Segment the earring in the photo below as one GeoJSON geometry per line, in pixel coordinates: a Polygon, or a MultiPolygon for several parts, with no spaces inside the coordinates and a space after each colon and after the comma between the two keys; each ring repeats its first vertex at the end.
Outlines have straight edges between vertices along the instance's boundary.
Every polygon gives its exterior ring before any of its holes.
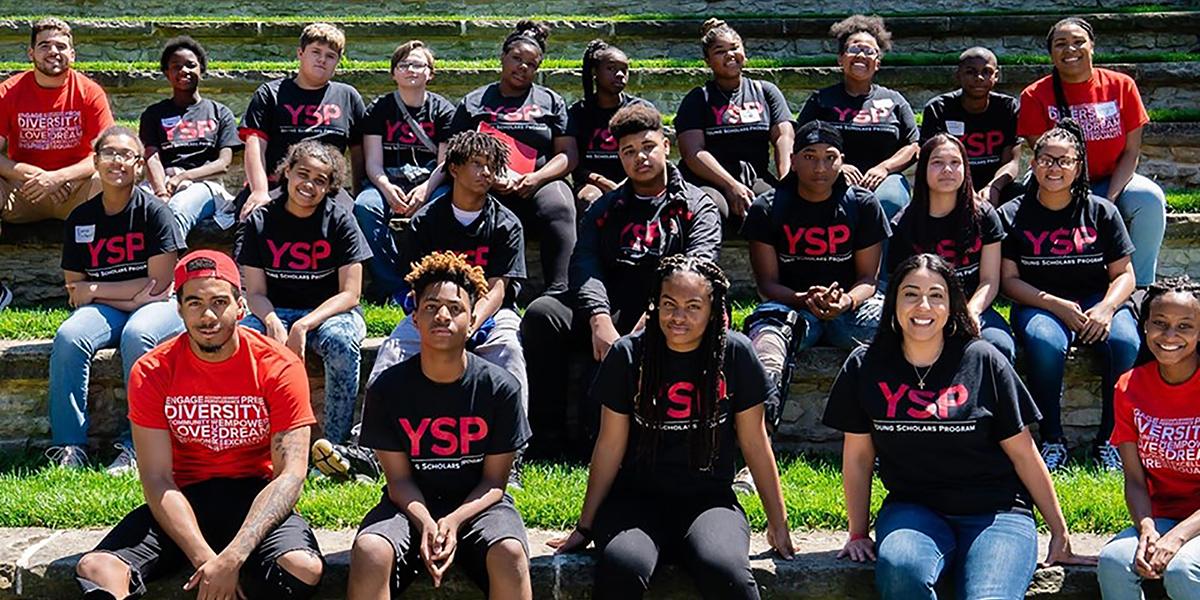
{"type": "Polygon", "coordinates": [[[898,324],[896,317],[892,317],[890,325],[891,324],[892,331],[898,334],[900,333],[900,332],[898,324]]]}

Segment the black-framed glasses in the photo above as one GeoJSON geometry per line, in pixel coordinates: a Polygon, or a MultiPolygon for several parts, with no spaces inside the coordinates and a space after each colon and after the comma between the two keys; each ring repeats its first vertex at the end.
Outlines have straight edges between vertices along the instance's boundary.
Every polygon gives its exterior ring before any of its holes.
{"type": "Polygon", "coordinates": [[[1050,168],[1056,165],[1064,169],[1070,169],[1076,166],[1080,160],[1074,156],[1068,156],[1054,157],[1046,155],[1042,155],[1035,159],[1035,163],[1040,167],[1046,169],[1050,168]]]}

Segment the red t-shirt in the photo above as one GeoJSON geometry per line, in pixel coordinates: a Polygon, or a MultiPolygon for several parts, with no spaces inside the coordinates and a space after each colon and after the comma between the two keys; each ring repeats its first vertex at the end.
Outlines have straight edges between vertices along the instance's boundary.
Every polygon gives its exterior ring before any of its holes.
{"type": "Polygon", "coordinates": [[[219,363],[202,362],[191,350],[186,332],[139,357],[130,374],[128,392],[130,422],[142,427],[168,430],[171,436],[174,478],[179,487],[215,478],[273,477],[269,439],[274,433],[314,424],[307,374],[302,361],[284,346],[244,326],[239,329],[240,347],[233,356],[219,363]]]}
{"type": "MultiPolygon", "coordinates": [[[[1091,80],[1081,83],[1063,83],[1063,91],[1073,119],[1077,121],[1083,129],[1087,143],[1089,176],[1094,180],[1110,176],[1115,168],[1117,160],[1124,148],[1128,133],[1143,126],[1150,121],[1135,83],[1129,75],[1095,67],[1091,80]]],[[[1059,118],[1059,110],[1055,100],[1052,76],[1045,76],[1026,87],[1021,95],[1017,130],[1018,136],[1036,138],[1053,127],[1059,118]]]]}
{"type": "Polygon", "coordinates": [[[38,85],[33,70],[13,76],[0,84],[0,137],[7,138],[9,158],[17,162],[29,164],[48,170],[57,170],[79,162],[91,154],[93,141],[99,133],[114,123],[104,90],[95,82],[74,70],[70,70],[63,86],[56,88],[44,88],[38,85]]]}
{"type": "Polygon", "coordinates": [[[1140,461],[1146,473],[1153,517],[1184,519],[1200,509],[1200,403],[1200,369],[1188,381],[1178,385],[1169,385],[1161,379],[1156,362],[1152,361],[1121,375],[1116,385],[1114,401],[1115,426],[1109,442],[1115,446],[1124,442],[1136,443],[1140,461]]]}

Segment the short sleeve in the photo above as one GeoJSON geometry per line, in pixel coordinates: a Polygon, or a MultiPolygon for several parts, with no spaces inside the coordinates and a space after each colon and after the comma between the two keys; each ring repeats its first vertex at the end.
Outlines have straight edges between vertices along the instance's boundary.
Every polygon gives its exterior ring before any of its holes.
{"type": "Polygon", "coordinates": [[[923,110],[923,115],[920,127],[920,133],[919,138],[922,145],[929,139],[935,135],[943,131],[945,127],[942,121],[941,110],[942,107],[940,98],[934,98],[927,103],[923,110]]]}
{"type": "Polygon", "coordinates": [[[774,84],[769,82],[762,82],[765,98],[770,112],[771,120],[771,125],[774,125],[791,121],[792,116],[785,97],[778,87],[774,84]]]}
{"type": "Polygon", "coordinates": [[[1110,445],[1117,446],[1122,443],[1136,443],[1138,439],[1138,432],[1134,417],[1132,401],[1128,391],[1129,385],[1137,369],[1125,373],[1119,378],[1114,391],[1113,407],[1114,415],[1114,425],[1109,441],[1110,445]]]}
{"type": "Polygon", "coordinates": [[[999,352],[987,342],[977,340],[971,343],[976,345],[978,351],[984,352],[983,367],[988,369],[992,383],[993,404],[990,408],[993,416],[991,430],[994,440],[999,442],[1018,434],[1030,424],[1039,420],[1041,416],[1030,393],[1013,368],[999,352]]]}
{"type": "Polygon", "coordinates": [[[1037,96],[1036,87],[1042,80],[1038,81],[1024,89],[1020,96],[1017,126],[1017,135],[1032,138],[1039,136],[1053,126],[1044,104],[1037,96]]]}
{"type": "Polygon", "coordinates": [[[704,114],[708,109],[703,88],[697,87],[692,90],[684,97],[679,106],[674,122],[677,133],[687,131],[704,129],[704,114]]]}
{"type": "Polygon", "coordinates": [[[12,94],[14,80],[10,79],[0,84],[0,138],[6,138],[10,136],[11,132],[10,128],[12,121],[11,114],[16,105],[16,101],[8,97],[12,94]]]}
{"type": "Polygon", "coordinates": [[[239,265],[257,268],[265,268],[266,262],[263,257],[260,239],[265,213],[268,208],[260,208],[253,213],[243,227],[239,228],[235,246],[235,253],[236,261],[239,265]]]}
{"type": "Polygon", "coordinates": [[[74,272],[83,273],[87,267],[87,263],[80,249],[79,244],[75,243],[73,232],[78,221],[74,214],[80,209],[77,207],[63,224],[63,237],[62,254],[60,263],[60,267],[65,270],[74,272]]]}
{"type": "Polygon", "coordinates": [[[271,434],[317,423],[311,407],[309,382],[303,361],[283,351],[275,355],[268,355],[273,364],[263,384],[263,390],[270,414],[271,434]]]}
{"type": "Polygon", "coordinates": [[[919,132],[912,107],[900,92],[896,92],[897,100],[897,117],[899,125],[899,138],[902,144],[907,143],[909,144],[918,142],[919,138],[919,132]]]}
{"type": "Polygon", "coordinates": [[[455,113],[455,109],[454,105],[444,98],[440,96],[431,96],[433,99],[430,104],[430,119],[434,125],[434,130],[433,141],[440,144],[448,141],[452,134],[453,129],[451,123],[455,113]]]}
{"type": "Polygon", "coordinates": [[[858,222],[855,230],[853,246],[855,250],[864,249],[886,240],[890,236],[891,232],[886,215],[880,203],[873,193],[868,192],[857,196],[850,201],[859,202],[858,217],[858,222]]]}
{"type": "Polygon", "coordinates": [[[772,203],[775,192],[773,190],[757,197],[747,212],[742,228],[742,235],[748,240],[774,245],[774,233],[771,221],[772,203]]]}
{"type": "Polygon", "coordinates": [[[236,117],[226,105],[214,102],[215,110],[218,122],[217,143],[217,148],[240,148],[242,144],[238,136],[236,117]]]}
{"type": "Polygon", "coordinates": [[[173,213],[167,205],[150,196],[143,199],[147,206],[146,236],[152,242],[147,244],[148,255],[152,256],[182,250],[185,246],[176,226],[173,213]]]}
{"type": "Polygon", "coordinates": [[[1002,130],[1006,139],[1011,140],[1012,145],[1016,145],[1020,142],[1017,139],[1017,126],[1020,108],[1020,103],[1017,98],[1008,96],[1003,96],[1005,109],[1003,116],[1002,130]]]}
{"type": "Polygon", "coordinates": [[[465,97],[457,107],[452,117],[450,127],[451,136],[461,132],[473,130],[476,126],[468,107],[468,101],[465,97]]]}
{"type": "Polygon", "coordinates": [[[545,122],[550,129],[552,137],[556,138],[565,136],[567,131],[569,121],[566,104],[562,97],[553,91],[547,90],[549,96],[551,100],[550,113],[545,122]]]}
{"type": "Polygon", "coordinates": [[[1120,109],[1122,126],[1126,134],[1143,126],[1151,121],[1145,108],[1135,81],[1130,78],[1123,77],[1120,93],[1120,109]]]}
{"type": "MultiPolygon", "coordinates": [[[[569,137],[579,138],[582,114],[587,110],[582,100],[571,105],[568,109],[568,118],[565,135],[569,137]]],[[[581,147],[584,142],[580,139],[581,147]]]]}
{"type": "Polygon", "coordinates": [[[870,418],[862,406],[858,393],[858,384],[863,361],[866,353],[866,348],[860,347],[852,352],[845,362],[831,388],[822,419],[823,425],[848,433],[865,434],[870,433],[870,418]]]}
{"type": "Polygon", "coordinates": [[[160,141],[158,135],[161,130],[161,126],[158,122],[158,116],[155,110],[155,104],[142,111],[139,119],[138,136],[144,146],[148,148],[155,148],[159,147],[160,141]]]}
{"type": "Polygon", "coordinates": [[[796,121],[797,125],[801,126],[809,122],[819,119],[820,113],[820,106],[819,93],[814,91],[808,98],[799,112],[796,121]]]}
{"type": "Polygon", "coordinates": [[[100,86],[89,80],[88,92],[85,99],[87,114],[84,120],[84,143],[90,149],[93,141],[100,133],[115,123],[112,115],[106,94],[100,86]]]}
{"type": "MultiPolygon", "coordinates": [[[[504,377],[494,377],[496,384],[493,397],[494,409],[486,444],[485,455],[504,454],[518,450],[528,443],[532,435],[527,416],[520,400],[519,386],[515,379],[503,372],[504,377]]],[[[472,356],[472,360],[484,360],[472,356]]]]}
{"type": "Polygon", "coordinates": [[[168,429],[169,425],[164,411],[166,394],[166,381],[169,371],[159,363],[163,354],[156,353],[149,355],[144,355],[136,361],[130,372],[127,395],[130,422],[141,427],[153,429],[168,429]]]}
{"type": "Polygon", "coordinates": [[[239,137],[244,141],[249,135],[257,135],[268,139],[274,130],[274,108],[276,97],[269,83],[264,83],[257,88],[249,103],[239,126],[239,137]]]}
{"type": "Polygon", "coordinates": [[[729,343],[732,347],[733,371],[736,375],[738,388],[733,390],[732,409],[734,413],[739,413],[764,403],[773,404],[777,391],[776,386],[771,384],[761,362],[755,354],[748,339],[735,332],[729,332],[729,343]]]}
{"type": "Polygon", "coordinates": [[[1004,227],[997,210],[990,203],[983,203],[981,207],[979,230],[980,239],[984,245],[1000,242],[1005,238],[1005,232],[1004,227]]]}
{"type": "Polygon", "coordinates": [[[501,236],[505,239],[497,240],[502,244],[497,255],[492,256],[488,266],[492,267],[494,261],[495,267],[490,269],[495,277],[506,277],[512,279],[522,279],[526,277],[525,251],[523,231],[520,225],[515,219],[499,228],[501,236]]]}
{"type": "MultiPolygon", "coordinates": [[[[380,374],[366,389],[359,441],[360,446],[377,450],[408,453],[412,450],[405,441],[407,437],[398,424],[398,420],[392,413],[391,407],[395,405],[387,401],[387,395],[380,391],[390,385],[394,375],[389,369],[380,374]]],[[[391,369],[402,368],[394,365],[391,369]]]]}
{"type": "Polygon", "coordinates": [[[1005,235],[1001,245],[1002,258],[1016,261],[1020,258],[1021,248],[1020,240],[1015,222],[1017,210],[1019,207],[1014,200],[1003,205],[997,210],[997,214],[1000,219],[1004,229],[1005,235]]]}
{"type": "Polygon", "coordinates": [[[1115,206],[1105,202],[1100,214],[1099,233],[1103,237],[1105,262],[1110,263],[1133,254],[1134,247],[1123,219],[1115,206]]]}
{"type": "Polygon", "coordinates": [[[361,144],[363,134],[362,129],[363,120],[366,113],[366,109],[364,101],[360,93],[353,86],[347,86],[347,92],[351,109],[348,136],[350,145],[361,144]]]}
{"type": "MultiPolygon", "coordinates": [[[[335,222],[344,260],[340,266],[344,266],[365,261],[372,258],[373,254],[362,231],[352,219],[348,210],[343,210],[339,207],[335,212],[335,222]]],[[[333,198],[328,198],[326,202],[333,202],[333,198]]]]}
{"type": "Polygon", "coordinates": [[[593,405],[601,405],[620,414],[629,415],[633,413],[633,407],[635,356],[633,340],[629,335],[620,339],[613,345],[601,364],[590,388],[589,392],[593,405]]]}
{"type": "Polygon", "coordinates": [[[367,109],[366,113],[362,122],[361,129],[363,135],[370,135],[385,136],[386,132],[385,116],[384,113],[390,112],[387,105],[392,104],[386,99],[391,95],[383,95],[373,101],[367,109]]]}

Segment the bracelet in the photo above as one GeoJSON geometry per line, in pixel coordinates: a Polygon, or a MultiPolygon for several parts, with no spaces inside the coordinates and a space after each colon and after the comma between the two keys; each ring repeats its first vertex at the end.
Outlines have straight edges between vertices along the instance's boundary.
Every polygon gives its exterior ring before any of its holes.
{"type": "Polygon", "coordinates": [[[869,539],[869,535],[867,534],[850,532],[849,535],[849,541],[852,542],[865,539],[869,539]]]}
{"type": "Polygon", "coordinates": [[[579,523],[577,523],[573,529],[580,534],[586,541],[593,541],[593,533],[591,528],[586,527],[579,523]]]}

